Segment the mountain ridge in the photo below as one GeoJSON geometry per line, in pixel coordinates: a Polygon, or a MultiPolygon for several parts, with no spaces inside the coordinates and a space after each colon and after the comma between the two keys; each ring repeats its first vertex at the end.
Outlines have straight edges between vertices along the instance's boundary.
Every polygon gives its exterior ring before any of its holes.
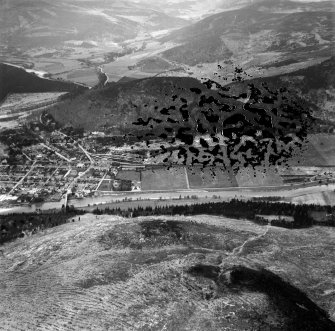
{"type": "Polygon", "coordinates": [[[51,92],[81,92],[89,88],[88,87],[70,82],[50,79],[42,78],[33,73],[28,73],[25,69],[4,63],[0,63],[0,102],[10,93],[28,93],[51,92]]]}
{"type": "Polygon", "coordinates": [[[178,45],[162,53],[163,57],[173,61],[179,62],[192,66],[206,62],[213,62],[236,58],[242,54],[246,54],[244,61],[253,57],[260,53],[275,52],[284,59],[293,56],[304,58],[323,55],[331,56],[335,44],[334,29],[335,6],[330,1],[308,4],[282,0],[279,4],[275,1],[265,1],[227,12],[218,13],[193,24],[172,32],[159,40],[163,43],[173,42],[178,45]],[[208,37],[211,38],[211,53],[214,49],[218,53],[209,59],[198,54],[198,49],[208,49],[208,37]],[[282,8],[283,12],[278,12],[277,8],[282,8]],[[223,48],[222,55],[218,54],[223,48]],[[289,13],[284,11],[290,9],[289,13]],[[196,48],[193,43],[197,43],[196,48]]]}

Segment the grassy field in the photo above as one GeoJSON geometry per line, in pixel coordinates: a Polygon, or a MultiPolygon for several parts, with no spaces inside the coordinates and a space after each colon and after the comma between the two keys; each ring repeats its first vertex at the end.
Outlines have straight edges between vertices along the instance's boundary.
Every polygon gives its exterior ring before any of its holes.
{"type": "Polygon", "coordinates": [[[320,161],[325,160],[325,163],[322,163],[322,165],[335,165],[335,135],[325,134],[321,134],[317,135],[313,135],[309,137],[310,142],[322,158],[320,160],[318,165],[320,165],[320,161]]]}
{"type": "Polygon", "coordinates": [[[261,168],[262,167],[257,167],[254,169],[250,167],[248,168],[244,168],[239,170],[236,176],[236,180],[239,187],[246,187],[269,186],[278,186],[283,184],[283,180],[281,178],[274,170],[261,168]]]}
{"type": "Polygon", "coordinates": [[[296,165],[305,166],[313,166],[328,165],[328,160],[327,160],[330,155],[329,156],[321,154],[318,147],[311,143],[308,143],[302,152],[302,153],[293,158],[292,162],[296,165]]]}
{"type": "Polygon", "coordinates": [[[165,168],[152,170],[147,170],[142,172],[142,191],[155,190],[165,190],[184,189],[188,188],[186,175],[184,167],[174,168],[169,169],[165,168]]]}
{"type": "Polygon", "coordinates": [[[203,169],[197,167],[187,168],[187,171],[190,188],[217,188],[234,187],[238,186],[236,180],[232,173],[226,170],[222,169],[218,167],[214,168],[210,167],[203,169]]]}
{"type": "Polygon", "coordinates": [[[95,68],[86,68],[88,69],[83,69],[75,71],[70,72],[72,73],[67,74],[67,80],[68,80],[85,84],[92,86],[96,85],[98,82],[98,77],[97,72],[95,68]]]}
{"type": "Polygon", "coordinates": [[[291,159],[289,163],[296,166],[305,166],[309,167],[314,166],[330,166],[335,165],[335,135],[331,134],[314,134],[308,136],[308,139],[304,145],[303,150],[296,155],[291,159]]]}
{"type": "Polygon", "coordinates": [[[57,101],[60,96],[66,94],[66,92],[46,92],[42,93],[17,93],[9,94],[0,106],[0,114],[7,113],[14,113],[21,112],[32,109],[41,107],[45,105],[50,104],[57,101]]]}
{"type": "Polygon", "coordinates": [[[108,180],[103,180],[100,185],[98,189],[100,191],[111,191],[111,182],[108,180]]]}
{"type": "MultiPolygon", "coordinates": [[[[208,167],[203,169],[199,167],[175,167],[168,169],[167,166],[152,170],[140,170],[142,171],[124,170],[119,172],[116,177],[118,179],[129,180],[142,183],[142,191],[161,191],[184,190],[189,189],[193,190],[202,189],[221,189],[239,187],[250,187],[281,186],[285,183],[281,174],[288,174],[289,170],[279,173],[273,168],[256,167],[255,169],[251,167],[247,168],[241,168],[236,175],[231,171],[218,167],[208,167]]],[[[307,172],[316,176],[314,169],[319,169],[319,173],[323,168],[307,167],[307,172]]],[[[298,174],[305,173],[303,166],[298,168],[298,174]]],[[[99,190],[108,191],[105,189],[99,188],[99,190]]],[[[302,182],[306,179],[303,177],[302,182]]]]}
{"type": "Polygon", "coordinates": [[[135,171],[129,170],[130,171],[121,170],[123,171],[119,171],[116,177],[118,179],[129,180],[136,181],[140,181],[141,179],[141,173],[139,171],[135,171]]]}

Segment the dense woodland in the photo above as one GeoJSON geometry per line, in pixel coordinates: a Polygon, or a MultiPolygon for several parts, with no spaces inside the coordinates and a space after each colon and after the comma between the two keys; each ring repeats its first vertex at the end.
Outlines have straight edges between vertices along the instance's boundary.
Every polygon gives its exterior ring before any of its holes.
{"type": "Polygon", "coordinates": [[[20,238],[31,235],[43,230],[64,224],[69,222],[76,221],[80,220],[80,215],[84,213],[84,212],[76,210],[68,210],[67,212],[63,211],[51,212],[44,213],[40,212],[28,214],[23,213],[19,214],[0,215],[0,245],[4,243],[15,239],[20,238]]]}
{"type": "Polygon", "coordinates": [[[334,220],[319,222],[315,221],[309,214],[313,211],[323,211],[329,215],[335,212],[334,208],[330,206],[308,205],[297,205],[289,203],[262,201],[245,201],[234,199],[228,202],[215,202],[202,204],[186,205],[174,205],[162,207],[159,206],[154,208],[150,207],[129,209],[125,211],[118,208],[95,209],[93,213],[99,215],[103,214],[118,215],[125,217],[154,216],[161,215],[183,215],[187,216],[208,214],[206,215],[224,216],[239,219],[248,219],[260,224],[269,224],[266,220],[261,219],[256,215],[278,215],[278,220],[273,220],[271,225],[289,228],[302,228],[309,227],[313,225],[320,225],[335,226],[334,220]],[[279,218],[283,216],[290,216],[294,218],[294,222],[288,222],[279,218]]]}
{"type": "MultiPolygon", "coordinates": [[[[256,223],[267,226],[268,222],[257,215],[278,215],[278,219],[272,220],[271,225],[288,228],[306,228],[314,225],[335,226],[335,222],[333,217],[326,221],[317,222],[309,214],[316,211],[331,215],[335,213],[335,208],[330,206],[308,205],[296,205],[288,203],[273,202],[267,201],[245,201],[234,199],[228,202],[218,202],[189,205],[174,205],[161,207],[131,208],[127,210],[123,210],[116,208],[95,209],[92,214],[99,215],[116,215],[124,217],[130,217],[168,215],[183,215],[187,216],[208,214],[206,215],[225,216],[231,218],[252,220],[256,223]],[[294,218],[294,222],[288,222],[284,219],[279,219],[284,216],[290,216],[294,218]]],[[[8,241],[36,233],[42,230],[70,222],[80,221],[80,216],[86,211],[69,208],[65,210],[53,213],[49,212],[40,212],[32,214],[20,214],[0,215],[0,245],[8,241]]]]}

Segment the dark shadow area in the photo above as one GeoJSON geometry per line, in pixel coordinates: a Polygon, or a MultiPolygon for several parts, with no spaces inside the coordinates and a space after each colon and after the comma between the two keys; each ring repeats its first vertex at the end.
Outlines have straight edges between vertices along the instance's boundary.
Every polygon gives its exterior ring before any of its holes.
{"type": "Polygon", "coordinates": [[[229,269],[222,272],[219,267],[210,265],[203,265],[199,264],[190,268],[188,272],[193,275],[207,278],[212,280],[217,284],[221,291],[221,297],[231,293],[238,295],[247,292],[254,292],[266,294],[269,300],[269,307],[259,321],[261,323],[266,314],[273,314],[281,317],[281,325],[280,330],[300,331],[328,331],[335,330],[335,325],[329,318],[328,314],[316,304],[302,291],[281,278],[281,277],[268,270],[262,269],[257,270],[242,266],[237,266],[229,269]]]}

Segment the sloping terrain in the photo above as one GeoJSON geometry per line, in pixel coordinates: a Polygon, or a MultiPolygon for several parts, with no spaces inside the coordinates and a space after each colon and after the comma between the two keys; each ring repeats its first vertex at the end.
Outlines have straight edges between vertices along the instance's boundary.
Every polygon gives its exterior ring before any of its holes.
{"type": "Polygon", "coordinates": [[[322,63],[289,73],[268,77],[259,78],[247,80],[243,82],[230,84],[229,88],[232,93],[244,93],[248,90],[248,86],[252,84],[258,86],[264,84],[273,89],[283,88],[284,87],[288,89],[292,95],[297,95],[308,101],[316,106],[314,109],[314,115],[325,120],[335,120],[335,114],[335,58],[334,56],[327,60],[322,62],[322,63]]]}
{"type": "Polygon", "coordinates": [[[172,126],[182,120],[180,112],[178,115],[178,108],[183,104],[185,99],[190,105],[200,98],[198,95],[190,91],[191,88],[197,88],[209,95],[213,93],[197,80],[190,78],[152,78],[127,82],[118,84],[111,84],[101,90],[93,90],[72,100],[67,100],[48,112],[54,117],[56,121],[63,125],[69,123],[76,127],[82,127],[88,130],[97,130],[105,128],[112,128],[114,133],[128,131],[131,129],[146,130],[152,124],[156,126],[163,125],[167,123],[148,122],[148,126],[144,125],[134,125],[133,123],[137,121],[141,118],[145,121],[150,118],[157,119],[161,117],[168,118],[160,112],[162,108],[175,106],[175,110],[171,109],[172,114],[170,126],[172,126]]]}
{"type": "Polygon", "coordinates": [[[246,7],[210,16],[194,24],[173,32],[160,40],[164,42],[174,42],[181,45],[163,52],[163,56],[169,60],[193,66],[197,64],[227,60],[248,65],[262,65],[290,60],[300,62],[323,56],[331,56],[334,45],[334,17],[335,7],[332,2],[305,3],[289,1],[263,1],[246,7]],[[210,50],[211,56],[205,52],[199,52],[200,48],[210,50]]]}
{"type": "Polygon", "coordinates": [[[2,63],[0,63],[0,101],[5,98],[7,94],[12,93],[29,93],[52,92],[78,92],[86,90],[88,88],[74,83],[43,78],[40,77],[33,73],[28,73],[22,68],[2,63]]]}
{"type": "Polygon", "coordinates": [[[66,92],[45,92],[43,93],[17,93],[19,94],[14,93],[7,96],[5,100],[0,106],[0,111],[2,114],[11,113],[16,113],[21,112],[25,110],[29,110],[39,108],[50,103],[54,103],[58,101],[59,97],[66,94],[66,92]]]}
{"type": "MultiPolygon", "coordinates": [[[[132,132],[134,128],[138,131],[148,131],[148,129],[167,128],[178,128],[185,125],[200,134],[213,133],[215,129],[212,124],[222,119],[223,123],[227,119],[238,113],[243,117],[248,117],[248,112],[254,112],[244,106],[243,97],[248,96],[238,92],[247,85],[247,82],[241,88],[240,84],[234,85],[224,92],[209,88],[212,83],[204,84],[194,78],[176,77],[155,77],[146,79],[127,82],[121,84],[113,83],[100,90],[91,90],[84,94],[61,103],[49,112],[59,124],[64,125],[69,123],[76,127],[81,127],[88,130],[110,129],[115,133],[119,132],[124,133],[132,132]],[[199,126],[199,120],[203,127],[199,126]],[[220,109],[219,113],[215,112],[220,109]]],[[[265,112],[269,112],[271,107],[278,107],[283,109],[293,100],[303,102],[302,98],[297,100],[295,95],[286,90],[279,92],[280,97],[268,99],[266,95],[270,92],[263,88],[251,95],[251,103],[259,103],[258,107],[264,107],[265,112]],[[257,94],[261,94],[264,100],[257,94]]]]}
{"type": "Polygon", "coordinates": [[[182,164],[222,165],[224,158],[226,167],[237,165],[245,166],[250,165],[254,166],[275,163],[283,158],[287,159],[300,146],[297,142],[305,139],[312,120],[309,114],[310,108],[316,107],[293,94],[288,90],[268,90],[260,84],[250,88],[250,93],[236,93],[224,87],[219,90],[211,89],[212,82],[203,83],[191,78],[157,77],[118,84],[114,83],[101,90],[93,90],[74,98],[67,99],[46,111],[62,126],[67,125],[92,131],[102,131],[112,134],[125,135],[142,140],[162,139],[172,143],[177,139],[186,147],[168,151],[163,145],[160,152],[166,157],[161,161],[182,164]],[[268,138],[273,143],[270,147],[268,138]],[[195,146],[198,139],[199,145],[195,146]]]}
{"type": "Polygon", "coordinates": [[[102,0],[96,1],[82,1],[78,0],[72,1],[64,0],[55,2],[48,0],[25,1],[19,0],[3,0],[1,4],[2,8],[0,16],[1,27],[0,40],[9,48],[17,48],[22,51],[35,47],[52,47],[64,45],[65,41],[75,40],[99,42],[105,40],[119,42],[136,37],[140,30],[158,30],[185,25],[185,21],[177,17],[172,17],[162,11],[157,11],[149,7],[145,7],[138,3],[130,1],[119,1],[107,2],[102,0]]]}
{"type": "Polygon", "coordinates": [[[149,7],[152,7],[158,10],[163,10],[172,16],[182,17],[183,18],[196,20],[210,15],[221,11],[230,10],[234,8],[241,8],[245,6],[250,5],[252,3],[261,2],[264,0],[202,0],[201,2],[196,0],[187,0],[183,1],[177,0],[156,0],[154,3],[150,0],[138,0],[137,2],[143,3],[149,7]]]}
{"type": "Polygon", "coordinates": [[[163,330],[270,330],[334,330],[334,324],[327,318],[327,314],[335,318],[334,280],[332,273],[334,269],[334,229],[325,227],[295,230],[256,225],[249,222],[209,216],[124,219],[118,217],[85,215],[75,221],[2,246],[0,252],[0,299],[2,303],[0,313],[3,330],[163,330]]]}

